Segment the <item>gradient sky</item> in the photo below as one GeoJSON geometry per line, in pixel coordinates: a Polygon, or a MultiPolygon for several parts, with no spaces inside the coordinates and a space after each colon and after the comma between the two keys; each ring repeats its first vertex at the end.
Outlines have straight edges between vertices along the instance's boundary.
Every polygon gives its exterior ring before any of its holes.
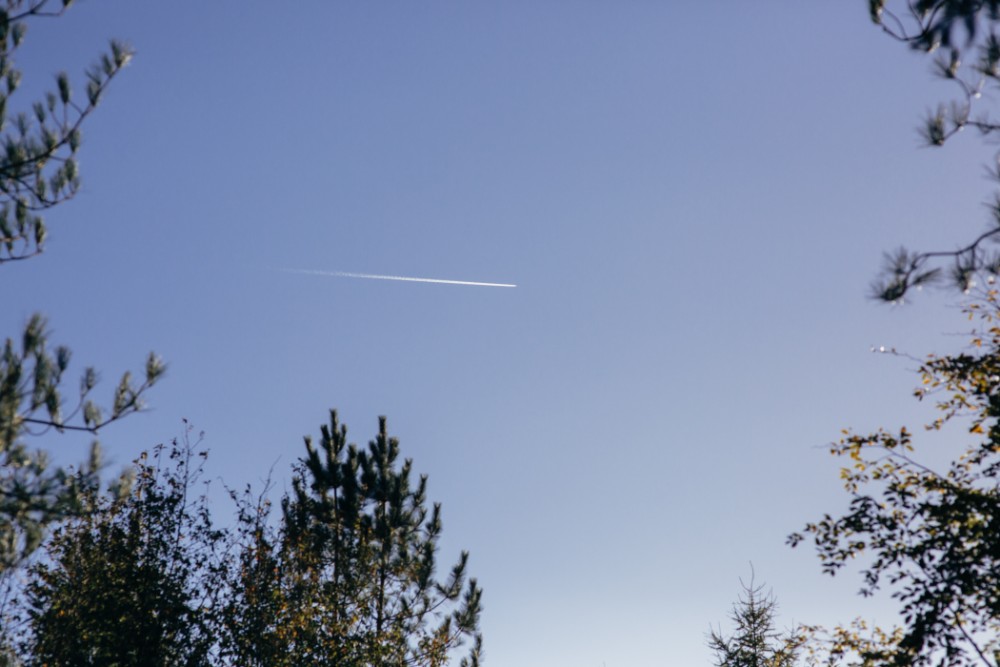
{"type": "MultiPolygon", "coordinates": [[[[465,548],[484,587],[486,664],[496,667],[640,667],[711,664],[704,633],[725,617],[751,564],[780,600],[783,622],[833,623],[864,614],[891,621],[889,600],[860,600],[856,576],[824,577],[812,552],[784,546],[786,534],[846,503],[826,445],[845,425],[864,429],[927,422],[931,413],[911,399],[913,362],[868,352],[872,345],[891,345],[915,354],[953,349],[965,325],[942,296],[924,295],[906,307],[888,308],[865,299],[883,251],[904,243],[916,248],[951,248],[983,228],[990,188],[981,171],[993,154],[970,136],[939,150],[919,148],[918,119],[952,91],[931,79],[927,63],[871,26],[865,2],[436,1],[254,3],[79,1],[64,18],[32,23],[22,53],[25,105],[63,68],[77,79],[111,37],[127,39],[138,53],[84,129],[81,194],[49,215],[50,241],[42,258],[2,267],[6,285],[0,331],[10,336],[38,309],[50,316],[54,340],[73,347],[75,371],[90,363],[103,370],[105,398],[122,370],[139,367],[151,348],[169,362],[168,376],[149,396],[150,409],[100,434],[116,470],[144,449],[181,434],[183,417],[207,435],[210,475],[234,486],[259,482],[273,465],[279,493],[303,444],[336,406],[356,442],[367,443],[382,413],[444,510],[443,566],[465,548]],[[514,289],[376,281],[278,271],[285,268],[518,284],[514,289]]],[[[64,461],[78,460],[89,440],[67,436],[44,442],[64,461]]],[[[215,515],[224,522],[231,513],[220,492],[215,515]]]]}

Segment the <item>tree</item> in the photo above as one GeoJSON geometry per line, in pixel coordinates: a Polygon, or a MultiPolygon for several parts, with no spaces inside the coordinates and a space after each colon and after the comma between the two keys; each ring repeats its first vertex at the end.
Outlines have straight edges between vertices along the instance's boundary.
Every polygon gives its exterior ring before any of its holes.
{"type": "MultiPolygon", "coordinates": [[[[996,34],[1000,21],[1000,1],[989,0],[869,0],[870,17],[886,34],[918,51],[926,53],[945,52],[934,59],[934,71],[937,76],[954,84],[959,96],[948,105],[941,105],[927,119],[921,131],[928,145],[941,146],[956,134],[967,128],[976,130],[986,137],[1000,132],[1000,122],[986,110],[974,114],[986,87],[1000,85],[1000,37],[996,34]]],[[[985,282],[995,281],[1000,274],[1000,253],[987,251],[986,242],[1000,238],[1000,191],[989,205],[991,218],[986,230],[957,250],[911,252],[903,248],[885,255],[885,264],[881,275],[872,285],[872,296],[890,303],[900,301],[914,287],[937,282],[944,274],[941,264],[951,261],[950,282],[962,292],[968,292],[979,276],[985,282]]],[[[1000,160],[989,170],[993,179],[1000,183],[1000,160]]]]}
{"type": "Polygon", "coordinates": [[[860,434],[844,430],[844,437],[831,446],[831,453],[846,460],[840,474],[851,500],[848,512],[840,517],[828,515],[788,538],[794,547],[811,535],[824,572],[832,575],[857,558],[864,562],[862,595],[871,595],[886,585],[899,603],[903,626],[888,632],[875,628],[869,636],[863,623],[833,631],[827,654],[830,663],[849,657],[860,665],[928,666],[933,665],[996,667],[1000,664],[1000,416],[1000,293],[991,289],[966,307],[969,317],[979,321],[968,351],[948,356],[931,356],[920,367],[921,385],[914,393],[919,400],[936,399],[937,417],[925,427],[930,434],[942,433],[948,426],[959,428],[958,440],[965,441],[947,467],[938,470],[917,460],[911,429],[860,434]]]}
{"type": "Polygon", "coordinates": [[[482,641],[478,629],[482,593],[475,579],[465,580],[468,554],[464,552],[443,581],[435,577],[437,544],[441,533],[440,506],[426,507],[426,476],[413,485],[411,460],[398,464],[399,442],[387,434],[385,418],[380,418],[379,433],[365,451],[347,443],[347,432],[332,410],[329,426],[322,426],[318,448],[306,437],[307,455],[296,470],[291,493],[282,500],[281,528],[276,535],[268,530],[265,504],[245,504],[241,515],[244,540],[234,571],[233,598],[225,612],[226,626],[223,653],[238,665],[311,665],[332,664],[361,667],[442,666],[466,639],[473,643],[461,665],[478,666],[482,641]]]}
{"type": "MultiPolygon", "coordinates": [[[[21,562],[40,544],[45,526],[79,509],[79,489],[97,480],[93,464],[100,460],[95,442],[89,460],[74,475],[62,469],[50,469],[44,452],[30,450],[23,438],[51,430],[96,433],[100,428],[142,408],[142,394],[161,377],[166,367],[153,353],[147,359],[144,379],[137,384],[127,372],[117,385],[110,408],[102,408],[89,398],[97,382],[97,373],[89,367],[83,372],[76,402],[66,407],[63,400],[63,376],[71,362],[69,347],[49,348],[46,318],[37,313],[30,318],[21,336],[6,339],[0,354],[0,574],[21,562]]],[[[68,76],[64,72],[56,76],[55,89],[30,106],[31,112],[14,112],[10,103],[22,78],[14,63],[16,52],[24,39],[30,18],[59,16],[70,6],[72,0],[4,0],[0,5],[0,265],[27,259],[42,253],[47,232],[42,213],[72,198],[81,184],[76,157],[82,141],[81,127],[96,107],[110,82],[132,58],[130,49],[112,40],[108,51],[86,73],[87,83],[83,102],[76,102],[68,76]]]]}
{"type": "Polygon", "coordinates": [[[90,486],[80,494],[85,510],[62,522],[45,542],[42,555],[27,571],[27,584],[14,603],[13,624],[0,628],[14,638],[0,652],[0,665],[187,665],[395,667],[444,667],[466,640],[472,640],[462,666],[479,665],[482,641],[478,631],[481,591],[474,579],[466,579],[467,553],[463,553],[444,579],[436,577],[436,550],[441,530],[440,507],[426,508],[426,477],[411,485],[409,460],[398,465],[398,440],[388,437],[382,418],[379,434],[364,451],[348,444],[334,412],[317,449],[307,438],[307,455],[296,469],[292,492],[284,497],[279,525],[270,523],[266,487],[261,496],[238,496],[238,522],[231,530],[213,527],[206,494],[196,492],[205,455],[185,439],[141,456],[134,464],[135,478],[126,492],[106,492],[90,486]]]}
{"type": "Polygon", "coordinates": [[[213,528],[204,494],[194,496],[205,452],[196,450],[185,437],[184,442],[155,448],[151,457],[144,453],[134,464],[135,480],[130,492],[122,498],[88,492],[89,510],[56,529],[45,547],[47,558],[32,566],[26,594],[30,631],[22,644],[27,665],[193,666],[210,664],[217,633],[212,615],[216,599],[221,596],[219,570],[225,534],[213,528]]]}
{"type": "Polygon", "coordinates": [[[764,585],[756,586],[752,577],[750,584],[741,583],[743,591],[734,605],[730,617],[735,632],[727,638],[720,630],[711,630],[707,644],[715,653],[715,667],[791,667],[796,663],[800,649],[805,641],[803,633],[797,629],[782,633],[776,629],[777,602],[772,594],[764,592],[764,585]]]}

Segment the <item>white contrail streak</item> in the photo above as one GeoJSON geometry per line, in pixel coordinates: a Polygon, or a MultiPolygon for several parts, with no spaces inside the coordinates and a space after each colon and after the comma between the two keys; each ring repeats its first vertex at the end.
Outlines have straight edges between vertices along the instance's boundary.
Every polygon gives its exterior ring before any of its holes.
{"type": "Polygon", "coordinates": [[[360,273],[337,271],[329,271],[283,268],[279,270],[284,272],[311,275],[367,279],[413,282],[457,285],[512,288],[518,286],[515,284],[495,283],[414,277],[360,273]]]}

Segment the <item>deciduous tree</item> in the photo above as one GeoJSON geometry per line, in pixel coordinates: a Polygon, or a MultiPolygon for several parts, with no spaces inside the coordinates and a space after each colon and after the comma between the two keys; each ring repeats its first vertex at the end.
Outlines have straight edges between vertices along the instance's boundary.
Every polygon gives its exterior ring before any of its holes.
{"type": "Polygon", "coordinates": [[[58,527],[45,545],[46,557],[32,567],[27,592],[28,633],[22,644],[27,665],[101,665],[165,667],[209,665],[217,637],[212,614],[221,595],[219,569],[225,534],[212,527],[205,495],[198,493],[197,484],[204,454],[185,440],[153,449],[152,457],[144,454],[134,463],[135,480],[129,493],[118,499],[112,495],[98,496],[95,490],[87,491],[88,510],[58,527]]]}
{"type": "Polygon", "coordinates": [[[871,595],[885,587],[898,602],[903,625],[895,630],[866,630],[863,624],[835,629],[830,639],[829,662],[850,659],[862,665],[928,666],[932,665],[998,667],[1000,659],[1000,409],[1000,299],[994,289],[967,307],[968,315],[979,323],[969,348],[959,354],[929,357],[920,367],[921,384],[915,393],[919,400],[934,401],[938,416],[925,426],[928,436],[950,432],[954,445],[952,462],[939,468],[919,461],[913,431],[905,427],[862,434],[845,431],[843,438],[831,446],[831,453],[845,461],[840,474],[851,500],[848,512],[840,516],[827,515],[789,538],[794,546],[810,535],[824,571],[832,575],[851,562],[863,562],[862,595],[871,595]]]}

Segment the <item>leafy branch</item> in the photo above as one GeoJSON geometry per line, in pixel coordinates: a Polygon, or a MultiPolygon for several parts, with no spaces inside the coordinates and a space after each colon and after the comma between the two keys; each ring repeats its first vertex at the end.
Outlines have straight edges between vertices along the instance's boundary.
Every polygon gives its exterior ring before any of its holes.
{"type": "Polygon", "coordinates": [[[907,428],[858,435],[846,430],[842,439],[831,446],[831,453],[843,461],[840,476],[851,499],[848,511],[840,517],[826,515],[788,538],[793,547],[811,536],[824,573],[835,575],[849,562],[863,562],[861,595],[870,596],[886,585],[899,605],[903,626],[890,633],[878,630],[872,637],[858,632],[859,627],[837,628],[826,650],[836,664],[849,653],[860,661],[848,664],[917,667],[946,664],[958,667],[997,667],[1000,651],[1000,473],[1000,293],[990,289],[980,302],[967,305],[968,316],[980,321],[968,352],[941,357],[931,356],[920,368],[921,384],[913,393],[920,401],[933,396],[937,417],[924,426],[927,432],[937,433],[958,422],[969,440],[948,465],[938,472],[916,461],[912,434],[907,428]]]}

